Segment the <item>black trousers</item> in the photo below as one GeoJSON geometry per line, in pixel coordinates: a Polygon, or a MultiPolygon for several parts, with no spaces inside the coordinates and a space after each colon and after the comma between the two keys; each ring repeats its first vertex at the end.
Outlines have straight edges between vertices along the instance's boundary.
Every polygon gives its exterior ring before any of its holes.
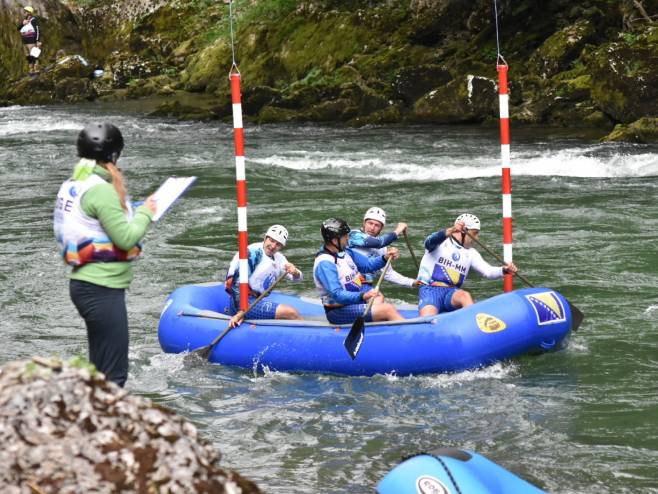
{"type": "Polygon", "coordinates": [[[85,319],[89,348],[89,360],[110,380],[123,387],[127,379],[128,371],[128,357],[129,341],[127,312],[125,300],[125,289],[114,289],[78,280],[70,280],[70,296],[79,313],[85,319]]]}

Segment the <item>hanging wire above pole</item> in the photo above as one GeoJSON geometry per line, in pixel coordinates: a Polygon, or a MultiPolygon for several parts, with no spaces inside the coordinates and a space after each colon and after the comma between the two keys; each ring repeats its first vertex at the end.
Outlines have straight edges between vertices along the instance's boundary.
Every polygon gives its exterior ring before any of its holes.
{"type": "Polygon", "coordinates": [[[233,4],[233,0],[229,0],[229,14],[230,36],[231,46],[232,60],[231,73],[235,67],[235,70],[239,72],[237,66],[235,54],[234,29],[233,31],[233,11],[232,6],[233,4]]]}
{"type": "Polygon", "coordinates": [[[500,49],[499,33],[498,16],[497,0],[494,0],[494,10],[495,22],[496,38],[497,54],[497,58],[501,56],[500,49]]]}

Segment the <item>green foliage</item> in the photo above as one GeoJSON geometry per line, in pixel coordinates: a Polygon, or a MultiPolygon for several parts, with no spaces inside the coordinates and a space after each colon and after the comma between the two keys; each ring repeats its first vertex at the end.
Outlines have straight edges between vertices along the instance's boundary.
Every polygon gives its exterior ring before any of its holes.
{"type": "Polygon", "coordinates": [[[95,376],[98,372],[95,366],[82,355],[76,355],[67,362],[72,367],[80,369],[85,369],[89,372],[92,377],[95,376]]]}
{"type": "Polygon", "coordinates": [[[631,45],[635,44],[638,40],[639,36],[637,34],[629,32],[623,32],[622,37],[627,44],[631,45]]]}
{"type": "Polygon", "coordinates": [[[489,61],[491,60],[496,61],[498,53],[496,48],[492,46],[493,47],[486,47],[481,50],[482,58],[489,61]]]}
{"type": "Polygon", "coordinates": [[[234,0],[233,5],[234,13],[237,9],[238,14],[242,10],[244,10],[238,21],[242,24],[250,24],[253,22],[277,20],[283,18],[296,9],[301,0],[261,0],[252,4],[251,0],[234,0]]]}

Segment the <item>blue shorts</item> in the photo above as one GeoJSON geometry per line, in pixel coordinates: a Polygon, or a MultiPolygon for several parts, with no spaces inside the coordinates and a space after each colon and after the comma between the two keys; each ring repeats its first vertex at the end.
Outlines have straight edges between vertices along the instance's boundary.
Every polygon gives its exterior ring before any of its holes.
{"type": "MultiPolygon", "coordinates": [[[[362,316],[366,308],[367,304],[353,304],[329,310],[325,310],[326,316],[329,322],[333,324],[352,324],[360,316],[362,316]]],[[[365,318],[365,322],[372,322],[372,310],[369,310],[365,318]]]]}
{"type": "Polygon", "coordinates": [[[419,310],[428,305],[436,307],[439,313],[454,311],[457,308],[452,305],[451,301],[454,294],[459,289],[452,287],[442,287],[421,285],[419,288],[419,310]]]}
{"type": "MultiPolygon", "coordinates": [[[[267,296],[261,301],[245,315],[245,319],[276,319],[276,310],[279,304],[270,300],[267,296]]],[[[231,307],[232,315],[234,315],[238,312],[239,304],[239,299],[237,302],[232,296],[231,301],[231,307]]],[[[249,305],[251,305],[257,298],[250,295],[249,300],[249,305]]]]}

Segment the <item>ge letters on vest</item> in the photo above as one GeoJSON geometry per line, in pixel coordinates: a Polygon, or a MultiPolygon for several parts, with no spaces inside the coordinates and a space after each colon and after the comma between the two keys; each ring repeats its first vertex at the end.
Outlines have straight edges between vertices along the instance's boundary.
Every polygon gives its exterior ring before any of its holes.
{"type": "MultiPolygon", "coordinates": [[[[57,195],[54,213],[54,230],[57,243],[65,263],[75,267],[91,262],[109,262],[130,261],[134,259],[140,254],[142,247],[139,243],[128,251],[124,251],[113,244],[98,220],[87,215],[81,207],[81,201],[84,194],[92,187],[106,182],[98,175],[92,175],[83,181],[69,180],[63,183],[57,195]]],[[[132,211],[129,204],[126,204],[128,220],[132,219],[132,211]]]]}

